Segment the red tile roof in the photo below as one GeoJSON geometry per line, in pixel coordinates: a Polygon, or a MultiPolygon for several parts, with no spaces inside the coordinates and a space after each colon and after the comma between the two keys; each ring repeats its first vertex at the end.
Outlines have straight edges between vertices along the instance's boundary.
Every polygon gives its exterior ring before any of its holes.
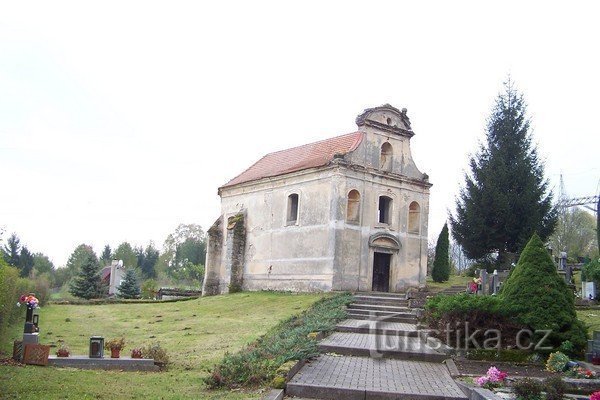
{"type": "Polygon", "coordinates": [[[326,165],[333,160],[334,154],[346,154],[355,150],[362,140],[364,135],[361,131],[335,137],[321,141],[267,154],[245,171],[221,187],[227,187],[264,178],[271,177],[326,165]]]}

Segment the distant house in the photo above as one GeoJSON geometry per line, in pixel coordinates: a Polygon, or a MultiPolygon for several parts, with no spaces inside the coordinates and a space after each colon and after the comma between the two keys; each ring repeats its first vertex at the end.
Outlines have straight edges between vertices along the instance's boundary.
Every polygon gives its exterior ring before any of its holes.
{"type": "Polygon", "coordinates": [[[112,260],[111,265],[104,267],[101,273],[102,281],[104,285],[108,286],[108,295],[113,296],[117,294],[119,287],[124,277],[125,272],[122,260],[112,260]]]}
{"type": "Polygon", "coordinates": [[[424,284],[427,270],[427,238],[430,183],[427,175],[419,171],[412,158],[409,141],[414,135],[406,110],[386,105],[366,110],[356,118],[358,131],[318,142],[268,154],[242,173],[218,189],[221,200],[221,215],[208,231],[207,254],[203,295],[212,295],[240,289],[258,290],[324,291],[339,290],[396,292],[424,284]]]}

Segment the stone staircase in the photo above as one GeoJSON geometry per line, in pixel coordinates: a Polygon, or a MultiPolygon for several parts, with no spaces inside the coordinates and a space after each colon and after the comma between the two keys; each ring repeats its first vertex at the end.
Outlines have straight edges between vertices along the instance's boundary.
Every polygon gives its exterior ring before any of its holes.
{"type": "Polygon", "coordinates": [[[409,309],[406,294],[374,293],[359,293],[354,296],[354,302],[348,306],[348,319],[338,324],[334,333],[319,343],[319,348],[324,354],[308,362],[287,384],[286,394],[291,398],[368,400],[385,399],[467,399],[451,378],[446,367],[442,362],[447,356],[426,345],[428,332],[417,329],[417,310],[409,309]]]}
{"type": "Polygon", "coordinates": [[[438,293],[442,294],[451,295],[457,294],[464,293],[466,292],[466,286],[464,285],[454,285],[450,287],[443,290],[438,293]]]}

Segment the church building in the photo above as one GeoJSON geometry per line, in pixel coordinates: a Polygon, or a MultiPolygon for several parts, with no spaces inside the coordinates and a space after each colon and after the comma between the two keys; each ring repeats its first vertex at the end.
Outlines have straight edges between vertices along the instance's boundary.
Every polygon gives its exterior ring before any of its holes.
{"type": "Polygon", "coordinates": [[[208,231],[206,267],[203,296],[246,290],[321,291],[335,290],[397,292],[424,285],[427,271],[427,236],[430,182],[427,174],[420,172],[412,158],[409,142],[414,135],[406,109],[399,110],[389,104],[366,110],[356,118],[357,131],[321,141],[268,154],[217,190],[221,200],[221,215],[208,231]]]}

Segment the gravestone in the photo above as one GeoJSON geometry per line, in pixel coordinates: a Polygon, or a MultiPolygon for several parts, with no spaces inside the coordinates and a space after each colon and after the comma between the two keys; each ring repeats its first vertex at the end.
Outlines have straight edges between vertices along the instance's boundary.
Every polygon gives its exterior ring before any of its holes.
{"type": "Polygon", "coordinates": [[[487,288],[488,284],[488,272],[484,269],[480,269],[479,272],[479,277],[481,281],[481,282],[478,286],[477,294],[481,295],[482,294],[488,294],[487,288]]]}
{"type": "Polygon", "coordinates": [[[582,299],[585,300],[589,300],[594,299],[596,298],[595,287],[595,283],[593,282],[582,282],[582,299]]]}
{"type": "Polygon", "coordinates": [[[588,348],[585,357],[587,362],[590,362],[596,365],[600,364],[600,331],[594,331],[592,340],[588,340],[588,348]]]}

